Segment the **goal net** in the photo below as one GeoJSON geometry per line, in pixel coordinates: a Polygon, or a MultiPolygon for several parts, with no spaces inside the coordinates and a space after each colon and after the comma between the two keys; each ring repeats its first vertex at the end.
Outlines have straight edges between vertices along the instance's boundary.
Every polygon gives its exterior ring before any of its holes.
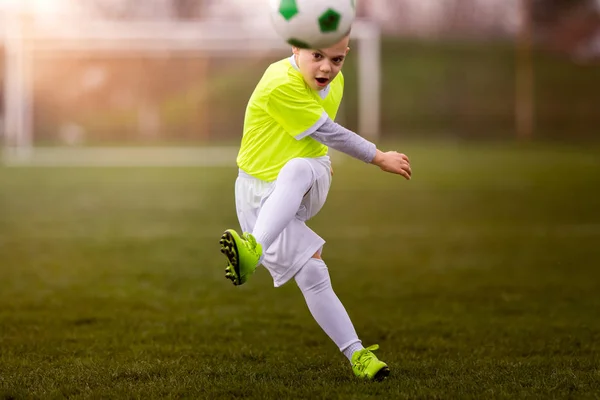
{"type": "MultiPolygon", "coordinates": [[[[241,134],[246,102],[268,64],[291,54],[289,46],[276,36],[268,23],[252,25],[221,20],[187,21],[114,21],[87,19],[69,19],[39,20],[21,10],[13,10],[13,15],[4,18],[4,80],[3,163],[11,165],[232,165],[241,134]]],[[[352,32],[352,52],[345,71],[348,90],[357,90],[354,104],[345,101],[339,117],[363,136],[376,139],[379,129],[380,73],[380,34],[377,26],[365,21],[357,21],[352,32]]]]}

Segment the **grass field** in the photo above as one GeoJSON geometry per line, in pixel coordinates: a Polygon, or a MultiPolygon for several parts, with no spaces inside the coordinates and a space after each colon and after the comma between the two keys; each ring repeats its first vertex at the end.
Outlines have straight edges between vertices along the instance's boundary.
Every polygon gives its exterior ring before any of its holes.
{"type": "Polygon", "coordinates": [[[57,168],[0,168],[0,399],[43,398],[255,398],[259,399],[474,398],[600,398],[600,146],[430,143],[408,143],[402,149],[412,158],[414,178],[410,183],[339,156],[329,201],[311,225],[328,241],[324,253],[335,287],[365,344],[380,343],[379,357],[390,365],[392,376],[380,385],[355,381],[347,361],[313,321],[294,282],[276,290],[266,270],[260,269],[248,284],[235,289],[223,276],[224,265],[217,239],[224,229],[237,226],[232,192],[236,168],[65,169],[57,168]]]}

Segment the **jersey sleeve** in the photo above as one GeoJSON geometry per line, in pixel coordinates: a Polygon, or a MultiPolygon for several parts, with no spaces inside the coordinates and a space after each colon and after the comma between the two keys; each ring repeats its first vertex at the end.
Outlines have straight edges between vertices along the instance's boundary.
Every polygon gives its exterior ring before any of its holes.
{"type": "Polygon", "coordinates": [[[307,93],[302,81],[297,82],[293,80],[285,84],[280,85],[271,92],[267,104],[267,112],[285,131],[298,140],[302,139],[312,134],[327,121],[328,115],[322,106],[318,101],[307,93]]]}

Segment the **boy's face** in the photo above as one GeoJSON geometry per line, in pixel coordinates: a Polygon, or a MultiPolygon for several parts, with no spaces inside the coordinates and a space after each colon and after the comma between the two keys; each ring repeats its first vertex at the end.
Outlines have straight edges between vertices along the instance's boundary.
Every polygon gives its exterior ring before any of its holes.
{"type": "Polygon", "coordinates": [[[350,38],[347,36],[338,43],[326,49],[302,49],[294,47],[293,50],[296,62],[305,81],[313,90],[322,90],[335,78],[342,68],[347,54],[350,49],[348,47],[350,38]]]}

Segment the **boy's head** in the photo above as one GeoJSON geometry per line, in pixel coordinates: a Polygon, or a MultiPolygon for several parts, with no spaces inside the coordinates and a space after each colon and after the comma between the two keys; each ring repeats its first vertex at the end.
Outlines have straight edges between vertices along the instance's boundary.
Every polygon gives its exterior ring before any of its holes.
{"type": "Polygon", "coordinates": [[[329,48],[319,49],[304,49],[293,47],[293,51],[297,65],[306,83],[314,90],[322,90],[334,79],[341,70],[349,50],[349,44],[350,36],[348,35],[337,43],[329,48]]]}

